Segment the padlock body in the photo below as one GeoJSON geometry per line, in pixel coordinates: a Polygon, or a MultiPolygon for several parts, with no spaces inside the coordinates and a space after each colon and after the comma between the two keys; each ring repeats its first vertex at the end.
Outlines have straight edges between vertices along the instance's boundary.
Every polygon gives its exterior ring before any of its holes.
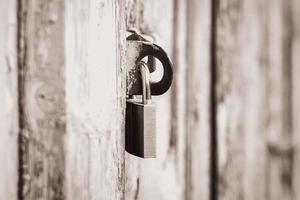
{"type": "Polygon", "coordinates": [[[142,158],[152,158],[156,157],[156,108],[154,103],[146,104],[142,104],[139,100],[133,99],[128,99],[126,105],[126,126],[125,149],[129,153],[142,158]]]}

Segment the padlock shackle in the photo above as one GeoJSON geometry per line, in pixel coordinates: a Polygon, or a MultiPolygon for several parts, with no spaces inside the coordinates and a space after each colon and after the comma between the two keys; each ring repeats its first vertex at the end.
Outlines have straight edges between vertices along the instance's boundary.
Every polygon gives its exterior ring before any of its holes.
{"type": "MultiPolygon", "coordinates": [[[[136,66],[144,57],[146,57],[150,58],[149,63],[152,63],[153,66],[149,66],[150,68],[150,72],[155,71],[155,59],[153,59],[153,57],[158,59],[162,64],[163,68],[163,74],[162,78],[159,82],[153,83],[150,84],[151,90],[151,94],[154,95],[160,95],[166,92],[170,88],[173,78],[173,66],[167,54],[162,47],[147,40],[139,34],[138,34],[136,30],[129,30],[132,34],[126,38],[129,41],[133,41],[140,44],[140,49],[139,54],[135,62],[136,66]]],[[[137,93],[131,93],[130,95],[139,94],[137,93]]]]}
{"type": "Polygon", "coordinates": [[[136,41],[142,43],[142,46],[139,55],[136,62],[140,62],[144,57],[148,56],[152,56],[156,58],[162,63],[163,69],[163,74],[162,78],[159,82],[150,84],[151,90],[151,94],[154,95],[160,95],[164,93],[170,88],[173,78],[173,69],[172,64],[166,52],[159,46],[155,44],[149,42],[141,41],[136,41]]]}
{"type": "Polygon", "coordinates": [[[150,78],[150,73],[149,69],[147,65],[144,61],[140,61],[142,62],[139,62],[138,66],[140,70],[142,81],[142,92],[143,90],[142,99],[142,103],[145,104],[149,104],[151,100],[151,95],[150,78]]]}

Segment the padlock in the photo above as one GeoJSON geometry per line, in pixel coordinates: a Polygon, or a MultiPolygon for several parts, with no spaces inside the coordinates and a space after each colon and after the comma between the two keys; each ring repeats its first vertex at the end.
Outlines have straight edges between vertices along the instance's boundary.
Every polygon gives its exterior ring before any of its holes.
{"type": "Polygon", "coordinates": [[[156,157],[156,108],[154,103],[151,99],[150,78],[150,74],[149,69],[145,62],[141,61],[138,67],[140,70],[142,82],[142,99],[132,98],[127,100],[126,105],[126,125],[125,148],[127,152],[136,156],[143,158],[152,158],[156,157]]]}

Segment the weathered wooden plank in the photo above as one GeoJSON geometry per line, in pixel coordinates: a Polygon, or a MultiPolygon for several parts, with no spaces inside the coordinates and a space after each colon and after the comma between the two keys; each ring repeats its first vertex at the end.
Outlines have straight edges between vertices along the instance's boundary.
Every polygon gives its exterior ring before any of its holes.
{"type": "Polygon", "coordinates": [[[257,1],[249,0],[237,1],[226,1],[220,1],[216,8],[217,18],[216,37],[216,78],[217,100],[216,110],[218,149],[218,168],[219,174],[218,183],[218,199],[266,199],[266,148],[265,141],[266,133],[267,113],[266,109],[267,105],[266,76],[269,72],[267,64],[266,52],[267,44],[266,20],[267,6],[265,1],[257,1]]]}
{"type": "Polygon", "coordinates": [[[66,3],[66,29],[65,33],[66,45],[66,93],[67,113],[66,156],[66,191],[67,199],[73,200],[76,199],[124,199],[124,135],[123,128],[124,124],[125,92],[125,71],[124,67],[125,33],[124,6],[122,1],[96,0],[81,1],[68,0],[66,3]]]}
{"type": "Polygon", "coordinates": [[[298,106],[292,101],[297,95],[294,88],[297,83],[292,81],[293,74],[298,74],[292,63],[292,47],[297,48],[293,41],[295,35],[294,26],[292,22],[293,11],[291,1],[276,0],[271,2],[265,1],[222,1],[219,6],[218,13],[217,39],[218,43],[217,57],[218,63],[218,102],[217,113],[218,117],[219,157],[220,182],[219,183],[220,199],[293,199],[293,180],[295,188],[297,184],[297,178],[293,179],[293,163],[298,163],[293,155],[294,140],[292,136],[294,122],[294,133],[297,122],[297,115],[291,113],[298,106]]]}
{"type": "Polygon", "coordinates": [[[19,47],[18,51],[20,76],[19,75],[20,124],[21,129],[20,136],[20,190],[20,199],[64,199],[64,174],[65,176],[64,147],[63,142],[65,131],[65,108],[64,53],[64,3],[58,0],[48,1],[40,1],[30,0],[28,1],[19,1],[19,36],[19,47]]]}
{"type": "MultiPolygon", "coordinates": [[[[187,56],[188,60],[187,67],[186,104],[187,104],[186,129],[186,135],[187,139],[186,146],[186,199],[199,199],[206,200],[210,199],[210,159],[212,159],[210,149],[211,125],[212,124],[211,117],[211,105],[214,101],[211,101],[211,53],[211,33],[212,29],[211,12],[211,1],[205,0],[190,0],[188,3],[188,16],[187,20],[188,24],[187,31],[187,56]]],[[[184,54],[184,52],[179,53],[184,54]]]]}
{"type": "Polygon", "coordinates": [[[185,191],[185,180],[184,176],[185,168],[185,79],[186,63],[185,52],[186,38],[185,34],[186,18],[186,1],[155,1],[148,1],[127,1],[127,28],[136,28],[145,34],[154,36],[156,43],[163,47],[171,57],[174,63],[175,76],[171,92],[155,98],[157,105],[157,158],[149,160],[141,160],[126,153],[125,166],[126,176],[125,195],[126,199],[184,199],[185,191]]]}
{"type": "Polygon", "coordinates": [[[1,0],[0,3],[0,76],[0,147],[0,189],[1,199],[6,199],[17,200],[18,163],[17,152],[18,148],[17,144],[18,138],[18,105],[17,101],[18,97],[17,92],[17,54],[16,37],[17,33],[16,12],[16,0],[9,1],[1,0]]]}
{"type": "Polygon", "coordinates": [[[300,109],[300,105],[299,101],[300,97],[300,78],[299,80],[300,72],[300,57],[299,59],[300,45],[300,1],[296,0],[293,0],[291,6],[292,4],[291,14],[292,12],[292,37],[291,52],[292,80],[292,115],[293,119],[292,124],[292,128],[293,134],[291,138],[291,144],[294,152],[293,157],[292,174],[293,180],[292,184],[293,186],[292,190],[293,194],[293,198],[297,200],[300,199],[300,192],[299,188],[300,184],[300,171],[299,173],[300,165],[300,109]]]}
{"type": "MultiPolygon", "coordinates": [[[[186,57],[187,49],[187,9],[188,3],[184,0],[173,0],[173,9],[172,16],[173,14],[172,41],[168,44],[172,45],[172,54],[169,54],[173,62],[174,70],[174,76],[173,85],[171,89],[170,106],[171,110],[170,115],[170,124],[171,126],[167,157],[174,157],[173,160],[168,161],[173,165],[174,171],[174,176],[176,181],[176,185],[174,185],[172,191],[176,190],[177,194],[176,198],[165,198],[168,199],[185,199],[188,195],[188,187],[186,179],[187,171],[186,172],[187,151],[186,132],[187,128],[186,123],[188,119],[186,115],[187,101],[186,95],[187,81],[186,82],[187,74],[187,55],[186,57]]],[[[168,184],[167,182],[162,185],[168,184]]]]}
{"type": "Polygon", "coordinates": [[[293,158],[291,149],[292,123],[292,77],[291,52],[292,48],[291,44],[292,34],[292,18],[291,1],[286,1],[278,0],[268,4],[268,27],[270,35],[268,45],[269,72],[267,77],[268,81],[267,92],[268,90],[268,105],[267,109],[269,110],[268,122],[268,133],[267,137],[268,147],[268,162],[269,160],[267,175],[268,179],[267,192],[267,199],[292,199],[292,168],[293,158]]]}

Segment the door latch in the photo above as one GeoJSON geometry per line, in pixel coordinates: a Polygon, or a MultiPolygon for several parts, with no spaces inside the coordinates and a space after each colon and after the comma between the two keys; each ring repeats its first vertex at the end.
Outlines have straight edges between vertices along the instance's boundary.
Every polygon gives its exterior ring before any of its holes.
{"type": "Polygon", "coordinates": [[[173,75],[173,70],[172,65],[165,51],[159,46],[147,40],[139,34],[134,31],[127,39],[127,94],[128,98],[126,104],[126,127],[125,150],[129,153],[142,158],[151,158],[156,157],[156,108],[155,104],[151,98],[152,95],[160,95],[166,92],[171,86],[173,75]],[[163,74],[162,79],[156,83],[150,83],[150,73],[156,70],[155,65],[155,57],[163,64],[163,74]],[[141,61],[144,57],[148,57],[148,62],[141,61]],[[136,95],[142,95],[142,99],[136,98],[136,95]]]}
{"type": "Polygon", "coordinates": [[[173,69],[172,64],[166,52],[158,45],[151,42],[141,35],[134,31],[132,31],[132,34],[127,37],[127,71],[126,75],[127,79],[127,88],[126,93],[128,96],[137,95],[142,95],[142,87],[139,69],[137,67],[139,63],[144,57],[148,57],[148,61],[147,65],[151,74],[155,69],[155,62],[154,58],[158,59],[162,63],[163,69],[163,75],[160,81],[155,83],[151,83],[150,88],[151,86],[151,95],[160,95],[166,92],[170,87],[172,82],[173,76],[173,69]]]}

